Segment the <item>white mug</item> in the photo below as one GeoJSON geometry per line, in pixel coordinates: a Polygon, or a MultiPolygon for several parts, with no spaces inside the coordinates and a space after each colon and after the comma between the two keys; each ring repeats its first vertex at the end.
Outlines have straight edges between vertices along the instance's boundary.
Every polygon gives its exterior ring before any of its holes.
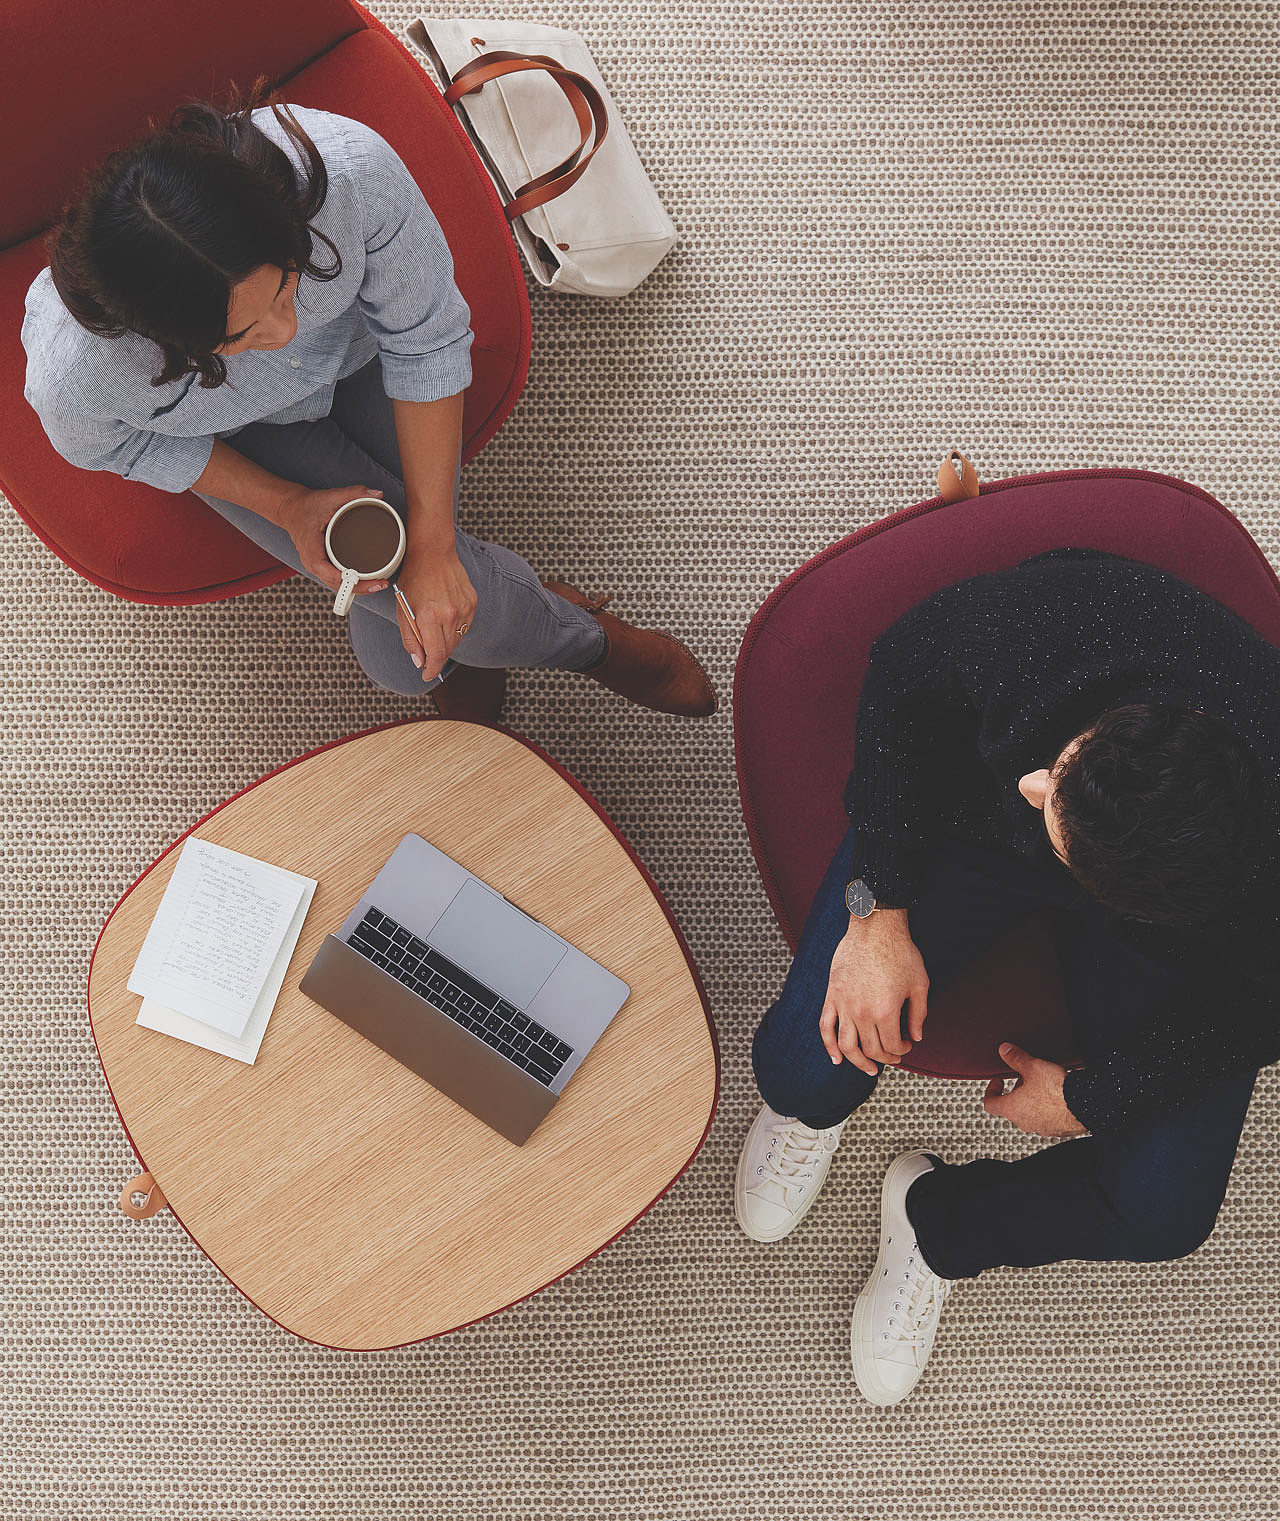
{"type": "Polygon", "coordinates": [[[333,610],[336,615],[345,617],[351,606],[358,581],[381,579],[392,575],[402,562],[406,546],[406,537],[403,522],[393,507],[383,499],[375,497],[359,497],[343,504],[330,518],[325,531],[325,546],[327,557],[334,566],[342,572],[342,580],[336,594],[333,610]],[[333,542],[334,528],[347,513],[359,506],[369,506],[382,509],[394,524],[397,532],[397,547],[386,563],[376,568],[354,567],[348,566],[335,550],[333,542]]]}

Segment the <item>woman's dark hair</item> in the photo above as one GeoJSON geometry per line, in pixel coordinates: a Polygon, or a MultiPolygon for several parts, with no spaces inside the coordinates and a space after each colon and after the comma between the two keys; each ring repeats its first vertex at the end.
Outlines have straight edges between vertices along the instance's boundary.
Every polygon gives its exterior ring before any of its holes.
{"type": "Polygon", "coordinates": [[[1053,806],[1072,873],[1098,899],[1119,913],[1173,925],[1206,924],[1229,911],[1246,891],[1256,871],[1264,828],[1261,772],[1250,753],[1229,726],[1198,711],[1171,706],[1134,704],[1106,711],[1054,772],[1053,806]]]}
{"type": "Polygon", "coordinates": [[[341,274],[341,259],[333,242],[308,224],[324,203],[328,185],[324,162],[309,136],[260,75],[245,96],[232,84],[224,110],[208,102],[186,102],[173,113],[166,128],[148,118],[148,133],[130,146],[111,153],[97,169],[90,170],[46,240],[53,284],[73,317],[88,330],[111,339],[131,331],[153,340],[164,353],[164,367],[150,384],[160,386],[189,374],[199,374],[202,388],[220,387],[228,376],[223,358],[213,352],[226,338],[232,287],[268,263],[324,281],[341,274]],[[310,167],[300,183],[288,154],[254,125],[249,113],[267,103],[310,167]],[[323,270],[312,262],[312,233],[332,250],[335,264],[323,270]]]}

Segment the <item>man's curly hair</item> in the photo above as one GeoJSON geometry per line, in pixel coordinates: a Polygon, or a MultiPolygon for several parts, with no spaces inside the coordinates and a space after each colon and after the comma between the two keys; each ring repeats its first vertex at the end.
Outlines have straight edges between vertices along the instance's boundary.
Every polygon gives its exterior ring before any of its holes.
{"type": "Polygon", "coordinates": [[[1172,925],[1207,924],[1227,913],[1247,890],[1256,873],[1261,842],[1262,777],[1255,759],[1229,726],[1196,710],[1170,706],[1133,704],[1106,711],[1054,768],[1052,805],[1072,874],[1098,899],[1120,914],[1172,925]]]}

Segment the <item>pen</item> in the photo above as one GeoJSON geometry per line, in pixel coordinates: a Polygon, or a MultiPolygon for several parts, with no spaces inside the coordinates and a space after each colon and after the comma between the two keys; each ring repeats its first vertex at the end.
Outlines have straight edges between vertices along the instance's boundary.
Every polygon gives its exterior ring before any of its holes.
{"type": "Polygon", "coordinates": [[[422,650],[424,660],[426,655],[425,643],[418,627],[414,613],[406,597],[397,584],[392,583],[392,587],[399,605],[403,610],[422,650]]]}

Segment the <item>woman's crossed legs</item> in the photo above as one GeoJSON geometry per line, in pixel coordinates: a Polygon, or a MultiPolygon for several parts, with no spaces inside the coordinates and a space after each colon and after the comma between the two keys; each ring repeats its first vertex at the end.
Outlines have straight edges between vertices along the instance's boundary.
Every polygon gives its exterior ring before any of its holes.
{"type": "MultiPolygon", "coordinates": [[[[585,610],[546,590],[528,562],[505,547],[480,541],[464,531],[456,530],[457,554],[478,595],[476,615],[436,681],[424,682],[403,646],[397,625],[395,595],[390,589],[357,597],[349,616],[349,636],[362,668],[378,686],[410,696],[429,690],[459,665],[494,668],[535,667],[586,670],[605,655],[608,641],[599,621],[585,610]]],[[[354,483],[379,490],[404,519],[406,507],[392,403],[382,388],[380,363],[376,358],[337,385],[329,417],[290,424],[252,423],[226,440],[230,446],[282,478],[314,489],[354,483]]],[[[269,554],[298,571],[303,571],[292,539],[283,528],[240,506],[198,492],[207,503],[269,554]]]]}

